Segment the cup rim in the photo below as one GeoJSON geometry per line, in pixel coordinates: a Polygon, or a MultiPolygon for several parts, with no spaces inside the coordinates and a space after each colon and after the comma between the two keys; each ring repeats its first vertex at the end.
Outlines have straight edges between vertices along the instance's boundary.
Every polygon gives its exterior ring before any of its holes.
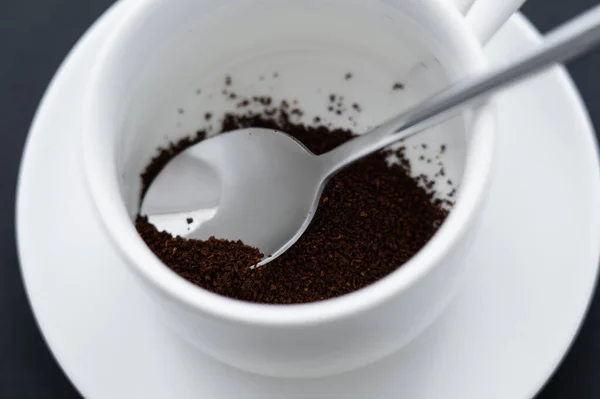
{"type": "MultiPolygon", "coordinates": [[[[101,48],[87,84],[83,107],[82,155],[85,180],[96,212],[106,233],[125,261],[138,276],[165,299],[176,302],[190,310],[202,313],[216,319],[239,323],[278,327],[302,326],[324,323],[351,317],[379,306],[413,286],[440,264],[473,223],[483,202],[484,194],[489,185],[494,153],[496,132],[493,108],[490,100],[473,111],[472,128],[474,132],[468,145],[462,186],[453,208],[443,225],[418,253],[393,272],[372,284],[357,291],[327,300],[303,304],[275,305],[246,302],[218,295],[195,285],[175,274],[154,255],[138,234],[122,203],[113,173],[108,172],[95,139],[102,135],[104,121],[97,113],[104,96],[98,95],[105,87],[104,66],[111,63],[124,37],[131,33],[139,20],[150,13],[162,0],[139,0],[126,11],[120,22],[101,48]]],[[[430,4],[446,16],[445,20],[463,39],[465,49],[471,53],[470,73],[482,71],[488,66],[482,47],[458,10],[451,5],[439,0],[427,0],[430,4]]]]}

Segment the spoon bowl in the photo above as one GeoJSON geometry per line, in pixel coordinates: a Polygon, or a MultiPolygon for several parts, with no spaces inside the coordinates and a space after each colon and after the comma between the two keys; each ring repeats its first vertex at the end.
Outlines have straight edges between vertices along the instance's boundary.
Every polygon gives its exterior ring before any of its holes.
{"type": "Polygon", "coordinates": [[[296,139],[282,132],[267,129],[249,128],[221,134],[191,147],[171,160],[150,186],[144,198],[141,211],[150,218],[187,220],[191,214],[204,216],[206,220],[194,220],[186,237],[205,240],[212,236],[234,240],[241,240],[246,244],[259,248],[265,256],[258,266],[262,265],[282,254],[303,234],[312,219],[325,183],[323,159],[315,155],[296,139]]]}

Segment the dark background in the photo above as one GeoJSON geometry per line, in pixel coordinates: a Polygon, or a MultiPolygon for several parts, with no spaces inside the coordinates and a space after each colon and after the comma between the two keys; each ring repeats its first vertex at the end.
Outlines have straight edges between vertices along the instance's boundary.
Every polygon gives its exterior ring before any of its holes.
{"type": "MultiPolygon", "coordinates": [[[[55,398],[67,399],[80,397],[62,372],[47,348],[35,323],[24,292],[19,270],[14,231],[15,188],[22,148],[34,113],[47,85],[62,60],[84,32],[115,0],[0,0],[0,138],[0,203],[6,208],[0,215],[0,390],[0,399],[55,398]]],[[[575,343],[555,375],[540,394],[538,399],[568,398],[600,398],[600,298],[596,295],[589,314],[575,343]]],[[[543,33],[592,6],[598,4],[600,0],[528,0],[523,12],[543,33]]],[[[600,51],[572,64],[569,69],[587,105],[595,126],[600,128],[600,51]]]]}

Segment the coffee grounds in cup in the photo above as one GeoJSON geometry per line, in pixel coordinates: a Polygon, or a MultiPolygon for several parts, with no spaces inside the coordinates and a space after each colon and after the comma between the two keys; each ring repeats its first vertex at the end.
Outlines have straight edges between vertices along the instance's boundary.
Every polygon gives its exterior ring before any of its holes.
{"type": "MultiPolygon", "coordinates": [[[[410,176],[410,163],[404,155],[405,147],[394,151],[386,150],[367,157],[350,166],[332,178],[325,188],[313,221],[299,240],[281,256],[264,266],[251,269],[263,256],[259,250],[245,245],[240,241],[211,238],[205,241],[175,237],[165,232],[160,232],[142,216],[137,217],[136,227],[141,237],[158,258],[173,271],[190,282],[217,294],[245,301],[272,304],[299,304],[329,299],[353,292],[376,282],[399,268],[417,253],[431,238],[448,215],[441,200],[435,200],[432,192],[419,185],[418,181],[410,176]],[[388,158],[393,153],[400,162],[389,165],[388,158]]],[[[288,102],[283,102],[280,107],[262,113],[226,114],[220,131],[251,127],[276,129],[292,135],[318,156],[332,149],[355,136],[352,131],[320,125],[310,126],[291,121],[297,117],[290,115],[288,102]]],[[[202,131],[195,137],[182,140],[159,152],[143,174],[143,183],[145,188],[168,161],[186,148],[203,139],[206,135],[202,131]]]]}

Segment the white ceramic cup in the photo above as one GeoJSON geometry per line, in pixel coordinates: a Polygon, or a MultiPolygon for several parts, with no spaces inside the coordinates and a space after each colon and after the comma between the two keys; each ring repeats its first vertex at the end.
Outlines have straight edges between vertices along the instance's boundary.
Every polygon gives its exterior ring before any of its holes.
{"type": "Polygon", "coordinates": [[[100,219],[113,244],[160,309],[166,323],[192,344],[225,363],[251,372],[280,377],[317,377],[347,371],[376,361],[405,345],[435,319],[449,302],[464,271],[463,258],[476,227],[489,182],[493,163],[495,127],[492,108],[489,104],[467,113],[464,120],[466,149],[460,192],[456,203],[446,222],[425,247],[401,268],[373,285],[348,295],[322,302],[300,305],[275,306],[248,303],[219,296],[192,285],[164,266],[139,237],[132,222],[137,211],[139,190],[139,174],[159,142],[152,130],[154,117],[165,104],[176,100],[181,87],[189,83],[189,77],[209,71],[207,58],[217,66],[237,51],[278,40],[339,41],[341,46],[359,43],[364,35],[343,39],[362,29],[370,29],[375,38],[412,46],[398,48],[411,57],[419,57],[418,50],[424,48],[436,58],[451,81],[487,68],[482,46],[525,0],[456,0],[457,5],[449,0],[219,0],[127,0],[132,3],[99,55],[87,89],[83,131],[83,161],[87,182],[100,219]],[[327,31],[332,28],[345,34],[330,40],[327,31]],[[323,15],[338,15],[334,20],[323,15]]]}

